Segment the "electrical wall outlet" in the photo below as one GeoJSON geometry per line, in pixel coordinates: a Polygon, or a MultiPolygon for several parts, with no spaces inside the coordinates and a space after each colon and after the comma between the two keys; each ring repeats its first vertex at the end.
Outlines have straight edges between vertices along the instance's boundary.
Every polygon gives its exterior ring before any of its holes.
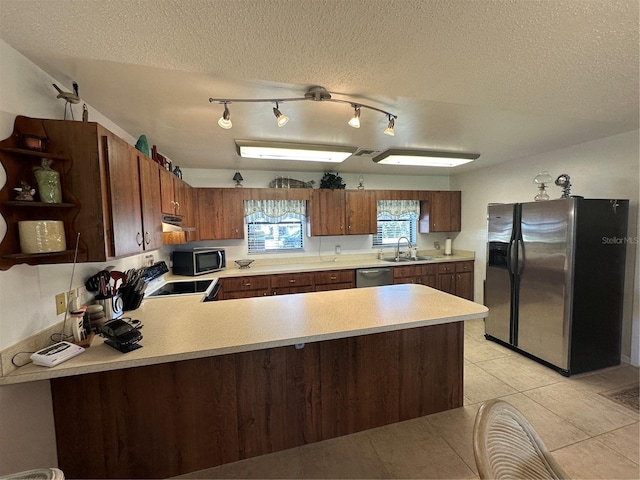
{"type": "Polygon", "coordinates": [[[440,250],[441,249],[440,242],[436,241],[435,243],[434,241],[434,247],[436,250],[440,250]]]}
{"type": "Polygon", "coordinates": [[[59,294],[55,295],[56,315],[59,315],[65,312],[67,307],[66,298],[66,296],[64,292],[59,294]]]}
{"type": "Polygon", "coordinates": [[[341,247],[340,245],[336,245],[335,248],[335,254],[339,255],[341,252],[341,247]]]}

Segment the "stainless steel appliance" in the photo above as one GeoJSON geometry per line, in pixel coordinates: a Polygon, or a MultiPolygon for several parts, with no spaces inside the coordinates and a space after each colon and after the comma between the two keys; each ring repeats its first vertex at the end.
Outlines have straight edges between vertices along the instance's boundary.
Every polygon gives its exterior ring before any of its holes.
{"type": "Polygon", "coordinates": [[[389,285],[393,284],[393,280],[392,269],[388,267],[381,268],[356,269],[356,288],[378,286],[389,285]]]}
{"type": "Polygon", "coordinates": [[[195,247],[187,250],[177,250],[173,252],[172,260],[173,264],[172,269],[174,275],[183,275],[196,276],[222,270],[226,268],[226,253],[224,249],[220,249],[204,247],[195,247]]]}
{"type": "Polygon", "coordinates": [[[488,245],[485,290],[485,304],[490,309],[485,324],[486,338],[508,346],[568,375],[620,364],[621,333],[628,210],[628,200],[609,200],[568,198],[557,200],[516,204],[489,205],[488,210],[488,245]]]}

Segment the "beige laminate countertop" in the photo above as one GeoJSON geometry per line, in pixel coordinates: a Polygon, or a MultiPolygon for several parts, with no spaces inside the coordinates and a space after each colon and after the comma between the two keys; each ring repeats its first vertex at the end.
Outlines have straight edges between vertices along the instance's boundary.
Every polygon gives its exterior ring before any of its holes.
{"type": "Polygon", "coordinates": [[[234,263],[233,259],[227,258],[227,266],[225,270],[196,277],[176,276],[169,274],[164,275],[166,280],[175,279],[193,279],[222,278],[255,275],[262,275],[286,273],[298,273],[346,269],[392,267],[420,264],[433,264],[466,261],[475,261],[475,254],[471,251],[455,250],[453,255],[434,254],[430,252],[420,252],[420,255],[432,256],[432,260],[420,260],[408,262],[392,262],[380,260],[373,255],[327,255],[323,257],[303,257],[271,260],[257,259],[249,268],[241,269],[234,263]]]}
{"type": "Polygon", "coordinates": [[[81,354],[56,367],[50,368],[28,364],[0,378],[0,384],[19,383],[162,363],[340,338],[467,320],[487,317],[488,310],[485,306],[421,285],[406,284],[375,287],[201,303],[200,297],[191,295],[175,297],[146,299],[140,308],[130,313],[144,323],[142,348],[123,354],[104,344],[102,338],[96,337],[91,347],[81,354]]]}

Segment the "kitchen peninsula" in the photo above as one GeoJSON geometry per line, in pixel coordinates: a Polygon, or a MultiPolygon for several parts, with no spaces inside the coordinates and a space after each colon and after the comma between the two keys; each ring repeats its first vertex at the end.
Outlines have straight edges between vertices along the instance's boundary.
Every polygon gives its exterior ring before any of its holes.
{"type": "Polygon", "coordinates": [[[85,353],[51,369],[28,365],[0,379],[1,384],[51,379],[60,469],[71,478],[158,478],[172,476],[462,406],[463,402],[463,321],[487,316],[487,307],[420,285],[409,284],[202,303],[194,296],[148,300],[134,314],[144,323],[142,348],[123,355],[96,340],[85,353]]]}

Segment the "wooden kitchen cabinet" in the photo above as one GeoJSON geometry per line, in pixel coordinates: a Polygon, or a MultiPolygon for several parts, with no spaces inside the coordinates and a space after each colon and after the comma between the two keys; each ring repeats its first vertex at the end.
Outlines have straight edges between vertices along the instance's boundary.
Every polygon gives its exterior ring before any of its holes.
{"type": "Polygon", "coordinates": [[[313,191],[310,199],[308,203],[308,214],[307,219],[309,236],[324,236],[345,235],[346,231],[345,226],[346,222],[345,201],[345,194],[344,190],[340,190],[318,189],[313,191]]]}
{"type": "Polygon", "coordinates": [[[361,191],[357,190],[351,191],[347,190],[345,193],[345,201],[347,234],[354,235],[373,234],[377,234],[377,202],[373,191],[361,191]]]}
{"type": "Polygon", "coordinates": [[[140,178],[137,151],[131,146],[113,134],[104,132],[100,137],[103,157],[106,163],[109,204],[105,210],[105,214],[110,216],[109,252],[114,257],[138,253],[144,251],[144,233],[142,217],[140,178]]]}
{"type": "Polygon", "coordinates": [[[244,239],[244,196],[242,189],[230,188],[199,188],[197,196],[197,227],[200,240],[239,239],[244,239]]]}
{"type": "Polygon", "coordinates": [[[145,250],[150,250],[161,248],[163,244],[161,221],[162,222],[161,213],[157,207],[161,200],[160,178],[159,176],[160,166],[143,155],[139,153],[138,158],[138,166],[140,179],[141,197],[141,206],[144,246],[145,250]]]}
{"type": "Polygon", "coordinates": [[[221,300],[225,300],[243,298],[249,298],[259,296],[266,296],[271,294],[270,287],[270,281],[269,276],[247,276],[244,277],[220,278],[218,281],[221,287],[218,297],[221,300]]]}
{"type": "Polygon", "coordinates": [[[377,212],[375,195],[373,191],[357,191],[319,189],[313,191],[308,205],[308,227],[310,236],[350,235],[377,234],[377,212]]]}
{"type": "Polygon", "coordinates": [[[299,293],[305,293],[314,291],[314,278],[312,273],[293,273],[291,274],[280,274],[271,276],[270,280],[271,294],[276,295],[299,293]]]}
{"type": "MultiPolygon", "coordinates": [[[[142,193],[145,178],[141,177],[139,159],[151,162],[146,156],[97,123],[17,117],[16,122],[29,129],[44,132],[47,154],[53,158],[68,158],[70,163],[61,179],[63,186],[63,200],[73,198],[73,204],[66,210],[72,213],[65,223],[68,249],[73,248],[77,236],[80,232],[78,262],[106,261],[111,258],[134,254],[160,247],[152,238],[160,227],[157,217],[150,215],[144,216],[143,205],[148,202],[142,193]],[[145,244],[145,230],[149,233],[145,244]]],[[[74,258],[67,255],[55,259],[60,262],[70,262],[74,258]]],[[[10,218],[12,232],[19,218],[10,218]]],[[[49,207],[52,213],[62,207],[49,207]]],[[[45,260],[34,263],[50,263],[45,260]]]]}
{"type": "Polygon", "coordinates": [[[456,262],[456,295],[465,299],[473,301],[474,299],[474,262],[470,261],[465,262],[456,262]]]}
{"type": "MultiPolygon", "coordinates": [[[[6,181],[0,189],[0,212],[6,224],[6,233],[0,241],[0,269],[5,270],[18,263],[37,264],[67,262],[73,261],[77,231],[73,221],[79,210],[78,200],[69,188],[68,176],[73,164],[72,158],[48,141],[47,134],[41,124],[23,116],[18,116],[15,121],[13,135],[0,143],[0,162],[6,174],[6,181]],[[22,254],[20,246],[18,224],[22,220],[54,220],[63,222],[66,240],[66,250],[61,252],[22,254]],[[62,199],[62,203],[47,203],[40,201],[39,192],[35,194],[33,201],[25,201],[15,200],[17,193],[12,189],[21,185],[21,181],[26,181],[32,188],[38,188],[33,169],[40,166],[43,158],[53,160],[51,168],[60,174],[62,199]],[[24,148],[22,139],[25,134],[45,138],[44,145],[46,151],[37,151],[24,148]]],[[[79,258],[86,256],[86,250],[81,248],[79,258]]]]}
{"type": "Polygon", "coordinates": [[[174,215],[183,217],[183,224],[192,226],[196,223],[193,219],[191,200],[189,192],[192,187],[168,170],[160,168],[161,202],[161,212],[168,215],[174,215]],[[189,223],[185,220],[188,216],[191,220],[189,223]]]}
{"type": "Polygon", "coordinates": [[[414,264],[394,267],[393,272],[394,284],[404,284],[408,283],[419,284],[437,288],[436,273],[436,265],[432,264],[414,264]]]}
{"type": "Polygon", "coordinates": [[[437,284],[436,288],[445,292],[465,298],[469,300],[473,300],[474,294],[474,280],[473,261],[455,262],[437,264],[437,284]]]}
{"type": "Polygon", "coordinates": [[[316,272],[314,274],[315,291],[325,291],[334,290],[355,288],[355,270],[332,270],[334,271],[316,272]]]}
{"type": "Polygon", "coordinates": [[[420,202],[420,209],[419,232],[422,233],[445,232],[459,232],[461,229],[461,191],[433,191],[429,193],[429,199],[420,202]]]}

